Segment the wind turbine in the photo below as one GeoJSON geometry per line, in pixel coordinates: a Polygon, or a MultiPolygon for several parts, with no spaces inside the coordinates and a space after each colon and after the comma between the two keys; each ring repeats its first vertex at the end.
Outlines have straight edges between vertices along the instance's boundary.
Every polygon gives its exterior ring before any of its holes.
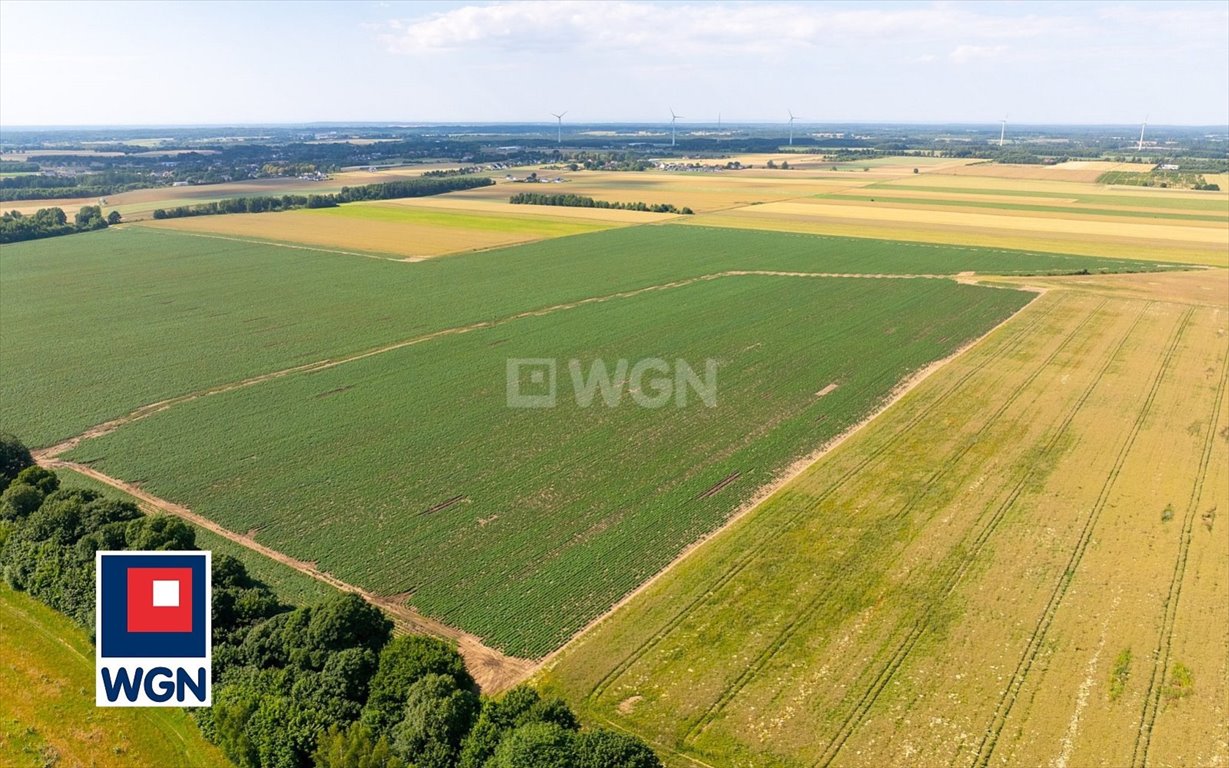
{"type": "Polygon", "coordinates": [[[787,110],[789,117],[788,123],[789,127],[789,145],[792,146],[793,138],[793,132],[794,122],[797,118],[793,115],[792,110],[787,110]]]}
{"type": "Polygon", "coordinates": [[[671,117],[672,141],[671,146],[674,147],[676,143],[676,133],[675,124],[677,120],[683,116],[675,114],[672,108],[670,108],[671,117]]]}
{"type": "Polygon", "coordinates": [[[563,116],[567,114],[566,110],[558,114],[554,113],[550,113],[558,120],[558,126],[557,143],[561,145],[561,128],[562,120],[563,116]]]}
{"type": "Polygon", "coordinates": [[[1148,116],[1146,116],[1144,121],[1141,127],[1141,131],[1140,136],[1137,147],[1137,153],[1142,152],[1144,141],[1144,136],[1146,128],[1148,116]]]}
{"type": "Polygon", "coordinates": [[[1005,130],[1007,122],[1007,115],[1001,120],[1001,130],[999,143],[999,147],[1002,147],[1004,145],[1005,137],[1005,130]]]}

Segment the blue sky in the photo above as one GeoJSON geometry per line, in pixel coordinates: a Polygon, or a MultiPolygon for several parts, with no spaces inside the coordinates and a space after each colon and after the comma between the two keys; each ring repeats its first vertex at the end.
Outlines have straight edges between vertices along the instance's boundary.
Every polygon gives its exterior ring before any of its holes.
{"type": "Polygon", "coordinates": [[[0,1],[0,122],[5,125],[92,124],[172,124],[341,121],[540,121],[565,108],[570,122],[626,122],[667,120],[671,107],[690,121],[777,122],[791,109],[805,122],[996,122],[1006,114],[1013,123],[1133,123],[1229,125],[1229,2],[867,3],[523,2],[246,2],[34,3],[0,1]]]}

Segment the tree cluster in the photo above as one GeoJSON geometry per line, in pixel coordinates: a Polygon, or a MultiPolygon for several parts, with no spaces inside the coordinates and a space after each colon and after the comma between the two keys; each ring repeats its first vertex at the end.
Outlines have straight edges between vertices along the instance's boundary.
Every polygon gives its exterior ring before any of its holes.
{"type": "Polygon", "coordinates": [[[242,197],[166,209],[159,208],[153,211],[153,218],[160,219],[238,213],[255,213],[288,210],[300,208],[317,208],[334,207],[343,203],[436,195],[455,191],[491,185],[495,182],[488,177],[445,176],[441,177],[424,177],[353,187],[344,187],[336,194],[324,194],[242,197]]]}
{"type": "Polygon", "coordinates": [[[439,169],[426,171],[421,175],[424,177],[438,178],[462,175],[466,175],[483,172],[483,168],[479,166],[465,166],[453,169],[439,169]]]}
{"type": "Polygon", "coordinates": [[[70,224],[64,211],[59,207],[40,209],[35,214],[26,215],[14,210],[0,216],[0,244],[10,243],[100,229],[121,222],[121,216],[118,211],[112,211],[104,217],[100,206],[85,206],[80,209],[70,224]]]}
{"type": "MultiPolygon", "coordinates": [[[[217,554],[212,560],[214,706],[192,711],[203,731],[240,768],[661,768],[661,762],[641,740],[602,728],[582,730],[576,717],[561,699],[542,696],[531,688],[521,686],[498,698],[480,696],[460,654],[449,643],[423,636],[392,637],[392,624],[380,610],[353,593],[338,594],[318,604],[293,608],[281,604],[267,586],[251,578],[239,559],[217,554]]],[[[9,586],[25,591],[91,629],[94,621],[94,553],[99,550],[194,550],[196,533],[177,517],[143,515],[133,503],[106,498],[91,490],[61,489],[56,474],[35,464],[29,451],[14,437],[0,434],[0,570],[9,586]]]]}
{"type": "Polygon", "coordinates": [[[597,200],[591,197],[573,194],[559,194],[522,192],[511,196],[509,203],[514,204],[523,204],[641,211],[646,212],[692,215],[694,211],[688,207],[679,208],[671,204],[660,203],[651,205],[643,202],[626,203],[597,200]]]}

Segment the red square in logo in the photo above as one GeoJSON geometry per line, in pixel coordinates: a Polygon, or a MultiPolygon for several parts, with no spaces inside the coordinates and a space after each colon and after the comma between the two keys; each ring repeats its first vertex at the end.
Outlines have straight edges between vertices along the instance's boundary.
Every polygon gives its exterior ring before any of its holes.
{"type": "Polygon", "coordinates": [[[192,632],[192,570],[188,568],[129,568],[127,572],[127,632],[192,632]]]}

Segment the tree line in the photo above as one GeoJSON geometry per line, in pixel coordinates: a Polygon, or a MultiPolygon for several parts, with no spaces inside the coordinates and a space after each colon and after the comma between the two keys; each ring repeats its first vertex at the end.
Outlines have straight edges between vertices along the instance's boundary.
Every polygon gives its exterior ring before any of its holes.
{"type": "MultiPolygon", "coordinates": [[[[452,644],[422,635],[392,636],[392,624],[381,611],[354,594],[341,593],[310,606],[291,607],[280,602],[268,586],[251,577],[239,559],[217,553],[213,559],[213,707],[191,710],[204,735],[242,768],[661,768],[661,762],[643,742],[623,733],[602,728],[584,729],[566,703],[523,685],[498,698],[481,695],[452,644]]],[[[146,516],[130,501],[107,498],[92,490],[61,488],[58,475],[35,464],[28,449],[12,436],[0,434],[0,571],[10,587],[27,592],[90,630],[94,625],[95,552],[99,550],[195,550],[195,531],[175,516],[146,516]]]]}
{"type": "Polygon", "coordinates": [[[67,214],[59,207],[40,209],[29,216],[15,210],[0,215],[0,244],[4,244],[101,229],[119,223],[122,218],[120,213],[114,210],[104,216],[100,206],[83,206],[75,216],[72,223],[68,223],[67,214]]]}
{"type": "Polygon", "coordinates": [[[338,193],[299,195],[240,197],[166,209],[161,208],[153,210],[153,218],[161,219],[236,213],[253,213],[308,208],[335,207],[343,203],[400,198],[428,196],[491,185],[495,182],[488,177],[472,177],[451,175],[442,177],[424,177],[353,187],[343,187],[338,193]]]}
{"type": "Polygon", "coordinates": [[[687,215],[693,215],[694,211],[688,207],[679,208],[671,204],[660,203],[651,205],[643,202],[626,203],[597,200],[591,197],[565,193],[560,194],[524,192],[513,195],[508,202],[512,204],[523,204],[591,208],[624,210],[687,215]]]}

